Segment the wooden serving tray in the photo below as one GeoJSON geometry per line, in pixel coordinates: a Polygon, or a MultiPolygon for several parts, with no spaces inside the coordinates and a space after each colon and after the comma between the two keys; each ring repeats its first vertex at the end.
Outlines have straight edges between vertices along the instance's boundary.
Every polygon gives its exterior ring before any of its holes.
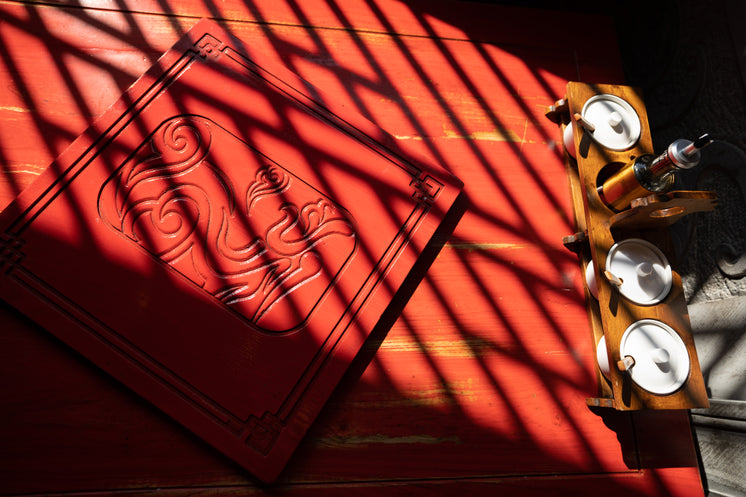
{"type": "MultiPolygon", "coordinates": [[[[653,152],[646,110],[641,95],[636,89],[625,86],[569,82],[564,102],[565,122],[560,122],[560,130],[564,131],[567,117],[580,114],[587,100],[596,95],[605,94],[617,95],[631,105],[640,119],[641,129],[640,139],[629,149],[622,151],[609,150],[594,142],[580,124],[573,127],[577,159],[567,159],[577,228],[584,236],[581,244],[587,242],[586,251],[580,250],[583,272],[592,259],[598,286],[598,300],[593,299],[587,291],[589,314],[595,345],[604,335],[611,369],[608,384],[599,371],[599,397],[587,399],[589,405],[611,407],[621,410],[656,409],[684,409],[708,406],[708,399],[691,331],[686,303],[680,276],[675,269],[675,259],[668,226],[685,214],[713,209],[717,201],[711,192],[673,192],[636,199],[628,210],[617,213],[607,207],[597,193],[599,178],[608,167],[629,162],[635,157],[653,152]],[[634,323],[644,319],[654,319],[670,326],[681,338],[689,354],[690,370],[686,381],[680,389],[668,395],[656,395],[641,388],[617,364],[623,359],[620,354],[620,341],[626,329],[634,323]],[[663,301],[655,305],[638,305],[624,298],[602,273],[609,250],[615,243],[629,238],[642,238],[659,247],[672,264],[672,289],[663,301]]],[[[556,122],[562,120],[558,112],[550,110],[547,116],[556,122]]]]}
{"type": "Polygon", "coordinates": [[[274,480],[365,340],[388,309],[402,305],[402,285],[423,276],[426,248],[459,214],[461,182],[437,166],[421,163],[368,121],[335,106],[334,100],[315,91],[291,72],[248,53],[241,43],[211,21],[201,20],[0,215],[0,296],[264,481],[274,480]]]}

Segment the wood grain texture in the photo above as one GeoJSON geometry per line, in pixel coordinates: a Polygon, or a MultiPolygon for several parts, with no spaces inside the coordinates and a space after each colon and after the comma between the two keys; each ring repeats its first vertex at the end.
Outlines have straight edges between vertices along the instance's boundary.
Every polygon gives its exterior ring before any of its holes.
{"type": "Polygon", "coordinates": [[[2,395],[0,490],[7,494],[135,491],[165,495],[232,493],[255,495],[463,495],[597,494],[600,487],[608,495],[703,495],[686,413],[672,412],[651,418],[587,408],[584,398],[597,394],[594,357],[577,259],[562,246],[562,237],[575,231],[557,127],[543,117],[546,108],[564,94],[566,81],[622,82],[619,59],[608,56],[614,33],[607,19],[452,2],[340,2],[309,0],[301,2],[105,2],[65,7],[7,2],[1,5],[0,116],[0,195],[4,207],[202,15],[215,18],[252,50],[274,58],[335,97],[335,104],[353,109],[463,179],[470,207],[388,334],[369,341],[274,487],[262,488],[245,472],[7,306],[2,307],[0,378],[2,395]],[[588,37],[608,43],[585,44],[588,37]],[[563,29],[581,23],[584,30],[563,29]]]}
{"type": "Polygon", "coordinates": [[[685,216],[698,212],[705,212],[712,211],[717,205],[718,201],[715,192],[693,191],[674,191],[663,194],[655,194],[633,200],[630,208],[613,216],[609,220],[609,226],[614,230],[643,229],[654,229],[670,226],[685,216]]]}

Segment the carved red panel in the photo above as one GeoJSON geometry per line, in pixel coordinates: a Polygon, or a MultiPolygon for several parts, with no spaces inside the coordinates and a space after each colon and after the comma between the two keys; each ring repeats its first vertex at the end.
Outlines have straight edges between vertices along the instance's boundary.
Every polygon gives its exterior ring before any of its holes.
{"type": "Polygon", "coordinates": [[[453,214],[462,183],[444,171],[417,161],[371,124],[353,114],[346,113],[284,68],[270,65],[210,21],[201,21],[56,161],[49,169],[0,216],[0,296],[263,480],[275,479],[348,365],[390,304],[440,226],[453,214]]]}
{"type": "Polygon", "coordinates": [[[351,215],[328,197],[205,117],[182,115],[167,120],[110,176],[98,194],[98,211],[103,222],[139,245],[263,331],[275,333],[293,330],[305,321],[351,257],[355,248],[355,229],[351,215]],[[232,162],[241,167],[224,167],[232,162]]]}

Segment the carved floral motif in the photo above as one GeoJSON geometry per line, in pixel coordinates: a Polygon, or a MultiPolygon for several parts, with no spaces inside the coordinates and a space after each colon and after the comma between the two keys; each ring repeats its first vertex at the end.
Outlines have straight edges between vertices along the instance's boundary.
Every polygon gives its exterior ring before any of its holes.
{"type": "Polygon", "coordinates": [[[144,248],[220,301],[266,331],[276,332],[287,331],[302,324],[344,265],[355,248],[355,231],[349,214],[331,200],[280,166],[265,159],[264,165],[249,171],[243,165],[214,163],[210,149],[217,146],[249,146],[210,121],[196,116],[180,116],[164,122],[140,148],[132,159],[124,163],[104,184],[99,195],[99,213],[108,224],[144,248]]]}

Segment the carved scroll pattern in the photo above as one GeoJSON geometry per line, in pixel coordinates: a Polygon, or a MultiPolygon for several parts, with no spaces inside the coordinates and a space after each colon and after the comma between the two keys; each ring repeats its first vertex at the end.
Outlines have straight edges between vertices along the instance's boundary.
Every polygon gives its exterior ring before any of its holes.
{"type": "Polygon", "coordinates": [[[303,322],[326,291],[355,248],[355,232],[349,214],[328,198],[276,164],[266,165],[247,171],[248,167],[216,167],[211,158],[211,148],[216,146],[213,130],[219,130],[220,146],[236,146],[237,139],[208,120],[194,116],[183,116],[170,119],[161,125],[147,142],[107,180],[100,192],[98,205],[101,219],[176,270],[228,307],[238,312],[264,331],[281,332],[295,328],[303,322]]]}

